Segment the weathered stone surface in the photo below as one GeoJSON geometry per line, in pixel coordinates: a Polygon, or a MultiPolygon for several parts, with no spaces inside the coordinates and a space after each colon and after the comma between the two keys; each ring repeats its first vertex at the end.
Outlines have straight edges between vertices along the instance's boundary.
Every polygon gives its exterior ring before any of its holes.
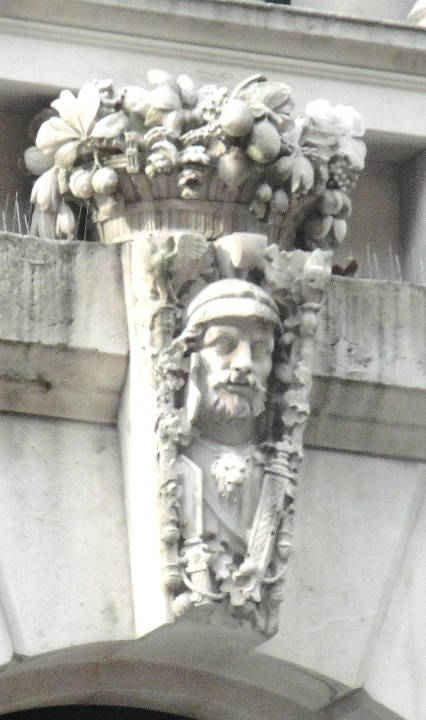
{"type": "Polygon", "coordinates": [[[411,285],[407,283],[335,278],[324,299],[324,303],[319,319],[315,373],[322,376],[376,383],[380,383],[387,387],[392,385],[409,388],[423,388],[426,376],[426,339],[424,327],[426,316],[426,288],[411,285]]]}
{"type": "Polygon", "coordinates": [[[383,608],[382,620],[368,662],[366,687],[373,697],[404,717],[412,719],[426,717],[426,700],[424,682],[426,675],[426,661],[425,648],[426,626],[424,610],[424,600],[426,596],[426,475],[423,473],[423,482],[417,494],[417,501],[411,517],[412,534],[401,544],[401,555],[393,585],[389,588],[387,605],[383,608]]]}
{"type": "MultiPolygon", "coordinates": [[[[3,234],[1,238],[3,271],[0,281],[0,298],[4,310],[0,319],[0,408],[4,410],[92,421],[114,422],[127,366],[128,339],[118,249],[92,243],[60,242],[3,234]]],[[[307,442],[314,445],[421,459],[425,457],[424,441],[426,351],[425,346],[425,288],[404,283],[333,278],[319,321],[318,346],[312,402],[313,413],[307,431],[307,442]]]]}
{"type": "Polygon", "coordinates": [[[307,430],[306,441],[312,445],[424,460],[426,456],[424,440],[426,409],[426,379],[425,288],[407,284],[335,278],[330,287],[319,320],[318,347],[315,369],[316,378],[312,398],[313,413],[307,430]]]}
{"type": "Polygon", "coordinates": [[[21,342],[30,342],[90,349],[99,353],[126,354],[128,345],[120,265],[117,250],[104,248],[99,243],[58,241],[4,233],[0,233],[0,248],[2,267],[0,282],[1,305],[3,310],[0,320],[0,336],[10,341],[21,342]]]}
{"type": "MultiPolygon", "coordinates": [[[[306,450],[299,483],[293,551],[287,574],[278,635],[262,647],[262,651],[323,672],[352,687],[362,686],[367,666],[386,610],[391,589],[397,583],[407,587],[405,580],[398,581],[400,563],[411,535],[420,492],[424,486],[424,464],[331,451],[306,450]]],[[[407,595],[407,610],[418,601],[422,581],[419,577],[419,586],[407,595]]],[[[376,682],[376,699],[383,703],[385,698],[376,682]]],[[[390,645],[401,653],[400,641],[395,638],[390,645]]],[[[417,557],[407,558],[407,573],[417,557]]],[[[382,677],[379,660],[373,673],[382,677]]],[[[391,617],[389,615],[388,637],[393,634],[391,617]]],[[[392,616],[396,624],[399,610],[395,607],[392,616]]],[[[413,554],[418,543],[413,537],[413,554]]],[[[383,653],[387,652],[389,645],[383,644],[383,653]]]]}
{"type": "Polygon", "coordinates": [[[0,495],[1,521],[0,525],[1,567],[0,591],[7,628],[15,653],[19,655],[36,655],[72,645],[133,637],[133,624],[128,559],[127,532],[122,491],[120,459],[116,431],[106,426],[1,414],[0,419],[0,495]]]}
{"type": "Polygon", "coordinates": [[[125,378],[128,345],[119,257],[116,248],[106,248],[94,243],[60,242],[2,233],[0,237],[0,252],[2,260],[2,272],[0,278],[0,295],[2,310],[0,321],[0,410],[109,423],[115,422],[121,388],[125,378]]]}

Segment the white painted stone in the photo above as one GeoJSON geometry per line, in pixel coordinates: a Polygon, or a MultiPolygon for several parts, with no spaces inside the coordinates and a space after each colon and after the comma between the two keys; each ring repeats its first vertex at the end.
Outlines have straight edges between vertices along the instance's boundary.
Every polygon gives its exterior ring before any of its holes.
{"type": "Polygon", "coordinates": [[[316,378],[311,399],[312,415],[307,429],[306,442],[310,445],[344,449],[380,455],[426,460],[424,440],[426,409],[425,333],[423,329],[425,302],[425,288],[411,286],[406,283],[389,283],[364,280],[335,278],[330,286],[319,321],[318,339],[315,367],[316,378]]]}
{"type": "Polygon", "coordinates": [[[288,13],[279,7],[258,3],[245,6],[243,17],[239,3],[226,2],[226,13],[223,4],[208,0],[194,4],[173,5],[179,22],[166,24],[169,10],[168,2],[157,2],[154,10],[148,0],[130,8],[115,7],[92,1],[79,3],[79,28],[75,28],[75,14],[51,2],[24,8],[14,6],[1,20],[2,42],[13,36],[16,54],[26,57],[26,64],[18,64],[5,55],[2,73],[8,88],[17,83],[28,89],[29,97],[34,96],[34,78],[28,69],[37,65],[38,95],[54,94],[56,87],[79,87],[90,77],[104,77],[106,67],[113,67],[116,86],[138,82],[153,65],[169,71],[171,60],[198,83],[216,81],[219,69],[224,83],[231,87],[247,75],[249,67],[256,71],[261,66],[271,79],[284,79],[297,88],[301,106],[314,97],[327,97],[334,102],[355,105],[363,115],[369,129],[423,137],[424,131],[421,112],[424,88],[423,72],[424,56],[418,45],[418,31],[410,27],[369,25],[369,35],[365,34],[365,25],[361,20],[335,19],[306,11],[288,13]],[[251,48],[247,47],[245,28],[250,28],[251,48]],[[194,35],[202,52],[194,55],[194,35]],[[138,40],[139,27],[143,27],[145,36],[138,40]],[[102,13],[94,11],[92,5],[102,7],[102,13]],[[52,63],[52,58],[59,58],[61,62],[52,63]],[[411,113],[404,112],[408,105],[411,113]]]}
{"type": "Polygon", "coordinates": [[[334,278],[324,299],[324,304],[319,319],[315,373],[324,376],[330,375],[336,378],[377,383],[383,383],[385,387],[394,386],[423,389],[425,384],[426,366],[424,320],[426,288],[411,286],[407,283],[375,282],[371,280],[334,278]]]}
{"type": "MultiPolygon", "coordinates": [[[[373,658],[367,687],[373,696],[411,720],[425,715],[421,639],[423,587],[420,523],[405,561],[402,557],[418,501],[420,465],[347,454],[310,452],[300,493],[296,554],[290,567],[282,623],[286,632],[264,649],[277,657],[275,667],[223,652],[222,646],[205,659],[205,646],[188,636],[186,643],[160,642],[155,635],[137,646],[152,662],[129,663],[126,649],[116,664],[107,661],[110,645],[84,665],[90,651],[79,647],[68,663],[56,656],[9,667],[1,680],[1,711],[54,702],[111,702],[184,712],[200,718],[267,718],[304,716],[285,697],[300,698],[312,708],[335,697],[336,689],[292,675],[281,657],[344,678],[353,687],[365,680],[368,657],[373,658]],[[400,565],[400,579],[389,606],[390,588],[396,584],[400,565]],[[206,663],[198,673],[196,663],[206,663]]],[[[390,133],[394,156],[406,159],[424,136],[424,87],[420,30],[343,20],[330,21],[315,13],[292,12],[257,4],[241,12],[241,2],[174,3],[175,23],[163,22],[171,4],[160,0],[156,9],[146,0],[128,0],[125,7],[103,2],[77,2],[73,8],[50,0],[21,7],[9,3],[1,18],[4,47],[13,36],[14,58],[5,53],[1,95],[9,104],[10,81],[33,98],[51,92],[52,85],[80,85],[89,75],[104,76],[106,67],[113,67],[116,83],[134,82],[136,64],[141,74],[156,62],[166,70],[172,61],[203,82],[221,77],[228,86],[245,76],[248,68],[272,69],[272,77],[302,88],[301,103],[313,97],[313,93],[358,106],[366,115],[380,158],[389,159],[381,141],[390,133]],[[33,66],[38,68],[37,85],[33,86],[33,66]]],[[[43,549],[59,536],[51,529],[38,534],[22,497],[5,525],[6,535],[20,540],[3,548],[9,585],[18,588],[13,603],[5,602],[6,626],[13,628],[18,648],[50,648],[68,644],[132,636],[129,581],[122,572],[127,555],[123,531],[111,529],[118,520],[111,508],[122,507],[118,487],[103,496],[105,478],[120,476],[116,457],[94,468],[92,434],[114,435],[113,429],[4,417],[1,425],[14,427],[13,433],[4,431],[3,474],[14,465],[14,484],[1,484],[4,495],[36,479],[30,498],[47,515],[59,486],[61,506],[56,515],[63,530],[65,512],[74,520],[84,500],[83,527],[90,528],[93,559],[86,558],[81,534],[49,557],[50,574],[44,565],[43,549]],[[105,588],[126,607],[119,630],[99,618],[105,588]],[[70,593],[52,594],[52,608],[43,594],[56,570],[70,593]],[[91,610],[87,616],[74,603],[74,579],[84,583],[78,592],[91,610]],[[71,470],[79,452],[88,485],[80,486],[81,468],[71,470]],[[40,493],[47,475],[51,494],[44,505],[40,493]],[[24,464],[11,453],[14,441],[24,453],[24,464]],[[63,430],[67,452],[57,452],[63,430]],[[35,633],[50,632],[43,645],[35,633]],[[92,595],[91,577],[96,578],[97,596],[92,595]]],[[[322,338],[319,389],[313,403],[326,401],[327,428],[316,426],[308,436],[314,444],[417,458],[424,447],[424,293],[418,289],[335,281],[332,308],[322,338]],[[333,317],[349,330],[337,345],[333,317]]],[[[113,373],[108,373],[96,343],[87,365],[82,362],[82,349],[116,307],[107,290],[100,313],[86,313],[93,301],[90,291],[79,296],[80,319],[74,318],[80,339],[66,361],[58,352],[54,375],[59,392],[53,405],[70,418],[76,405],[83,406],[89,420],[97,374],[110,389],[113,373]],[[71,374],[77,356],[81,371],[71,374]]],[[[357,218],[360,236],[377,234],[379,267],[386,266],[386,246],[398,247],[398,168],[376,166],[373,176],[380,184],[374,211],[379,220],[365,222],[374,184],[365,184],[365,203],[357,218]]],[[[129,504],[141,501],[143,446],[138,443],[140,428],[146,428],[146,397],[131,376],[134,426],[129,429],[125,398],[120,427],[129,504]]],[[[53,346],[58,337],[41,315],[61,325],[61,319],[32,302],[35,321],[23,311],[18,319],[29,335],[30,348],[21,344],[22,366],[37,371],[26,379],[37,380],[38,369],[54,364],[33,346],[45,336],[53,346]]],[[[160,623],[163,608],[147,592],[141,566],[133,573],[138,634],[150,629],[150,614],[160,623]]],[[[20,408],[18,385],[9,377],[9,401],[2,409],[49,413],[53,407],[41,402],[42,386],[34,398],[28,382],[20,408]]],[[[154,521],[148,502],[140,516],[134,508],[130,534],[137,542],[151,540],[154,521]]],[[[417,255],[422,239],[422,200],[418,202],[409,243],[417,255]]],[[[382,711],[346,704],[341,714],[355,719],[388,716],[382,711]]],[[[159,583],[159,569],[153,557],[152,544],[145,557],[154,583],[159,583]]],[[[421,266],[413,261],[406,264],[407,277],[417,281],[421,266]]],[[[404,203],[411,206],[421,175],[417,175],[404,203]]],[[[120,344],[110,325],[111,346],[104,351],[111,355],[120,344]]],[[[16,357],[8,360],[5,342],[1,350],[10,376],[16,357]]],[[[79,276],[100,256],[94,248],[90,262],[79,268],[79,276]]],[[[6,305],[14,290],[11,283],[3,293],[6,305]]],[[[113,419],[111,403],[101,417],[113,419]]],[[[96,276],[88,283],[96,296],[96,276]]],[[[389,13],[398,10],[394,2],[387,4],[389,13]]],[[[369,9],[381,13],[382,2],[369,9]]],[[[6,637],[4,648],[8,659],[10,650],[6,637]]],[[[26,105],[14,93],[13,102],[26,105]]],[[[8,164],[8,188],[12,173],[8,164]]]]}
{"type": "Polygon", "coordinates": [[[120,462],[115,430],[109,427],[10,415],[0,415],[1,475],[1,591],[5,616],[15,652],[21,655],[35,655],[68,646],[133,636],[133,625],[124,504],[122,495],[120,462]]]}
{"type": "Polygon", "coordinates": [[[3,311],[0,320],[0,336],[14,342],[37,342],[46,345],[66,345],[73,348],[84,348],[102,353],[127,354],[128,344],[119,254],[115,248],[106,248],[97,243],[56,241],[6,233],[0,235],[0,247],[3,271],[0,277],[0,294],[3,311]]]}
{"type": "Polygon", "coordinates": [[[419,490],[412,520],[411,534],[406,540],[393,585],[389,587],[387,604],[383,609],[382,620],[375,639],[371,644],[371,652],[369,657],[366,689],[378,701],[385,704],[406,720],[416,720],[426,716],[426,697],[424,680],[426,676],[426,656],[425,652],[426,630],[424,603],[426,595],[426,476],[423,472],[422,486],[419,490]]]}
{"type": "Polygon", "coordinates": [[[156,459],[156,444],[153,420],[156,415],[155,397],[144,362],[149,352],[149,347],[138,347],[135,327],[137,311],[134,307],[131,269],[132,257],[132,247],[127,245],[123,247],[123,271],[129,316],[129,335],[131,354],[127,379],[122,397],[118,421],[118,430],[122,455],[128,532],[129,536],[129,551],[136,636],[142,636],[171,619],[163,589],[161,546],[158,518],[158,485],[155,471],[156,459]]]}
{"type": "MultiPolygon", "coordinates": [[[[418,491],[424,481],[424,465],[344,453],[307,450],[300,480],[295,525],[294,548],[284,588],[285,596],[281,609],[280,634],[261,647],[263,652],[321,672],[353,687],[361,686],[365,675],[365,665],[380,629],[381,619],[387,605],[389,589],[397,582],[401,558],[412,527],[412,517],[418,502],[418,491]]],[[[375,693],[378,702],[386,703],[386,694],[375,693]]],[[[412,597],[413,604],[419,600],[421,593],[412,597]]],[[[392,621],[397,624],[397,606],[392,621]]],[[[421,623],[416,626],[421,633],[421,623]]]]}
{"type": "Polygon", "coordinates": [[[0,234],[0,250],[3,270],[0,277],[0,297],[3,310],[0,319],[0,410],[101,422],[114,422],[118,411],[119,396],[126,374],[128,343],[119,259],[115,248],[107,248],[94,243],[60,242],[8,234],[0,234]]]}

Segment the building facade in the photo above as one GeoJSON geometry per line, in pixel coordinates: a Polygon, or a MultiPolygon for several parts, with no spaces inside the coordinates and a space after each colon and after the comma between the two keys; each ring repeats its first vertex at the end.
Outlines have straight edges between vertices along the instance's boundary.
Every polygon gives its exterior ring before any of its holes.
{"type": "Polygon", "coordinates": [[[367,3],[295,2],[288,4],[215,0],[159,0],[154,6],[145,0],[80,0],[13,3],[0,2],[3,59],[0,82],[2,234],[0,392],[1,493],[0,618],[0,712],[73,704],[135,707],[204,719],[334,718],[419,720],[426,713],[424,600],[426,585],[424,540],[426,529],[425,423],[426,147],[425,103],[426,35],[412,2],[367,3]],[[344,244],[337,248],[332,262],[343,270],[355,259],[356,276],[333,275],[319,314],[310,418],[305,433],[293,539],[277,633],[261,643],[239,628],[203,622],[171,622],[165,609],[159,561],[155,490],[148,482],[152,440],[150,400],[139,383],[138,338],[129,330],[135,311],[125,250],[119,244],[32,236],[28,209],[31,181],[16,166],[26,147],[32,118],[65,88],[76,92],[87,80],[113,78],[115,88],[143,85],[150,68],[190,76],[197,86],[212,84],[233,88],[253,72],[292,86],[299,114],[312,99],[327,98],[333,105],[354,106],[366,120],[367,163],[353,196],[353,212],[344,244]]]}

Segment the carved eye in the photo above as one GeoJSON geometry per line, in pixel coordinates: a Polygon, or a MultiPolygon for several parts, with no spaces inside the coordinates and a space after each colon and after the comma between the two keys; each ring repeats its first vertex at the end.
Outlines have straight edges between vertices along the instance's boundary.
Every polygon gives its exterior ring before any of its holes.
{"type": "Polygon", "coordinates": [[[217,353],[221,355],[226,355],[230,353],[234,350],[236,346],[236,342],[237,342],[235,338],[229,335],[219,335],[216,339],[214,344],[216,349],[217,353]]]}

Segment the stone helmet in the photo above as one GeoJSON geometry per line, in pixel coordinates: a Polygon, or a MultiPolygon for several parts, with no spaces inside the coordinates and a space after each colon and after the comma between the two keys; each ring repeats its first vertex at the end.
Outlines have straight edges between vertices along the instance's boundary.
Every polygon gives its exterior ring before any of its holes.
{"type": "Polygon", "coordinates": [[[281,330],[281,324],[278,307],[272,297],[260,287],[251,282],[245,280],[232,278],[216,281],[203,288],[191,301],[184,315],[184,327],[193,327],[207,323],[213,320],[228,318],[246,318],[260,319],[272,324],[276,330],[281,330]]]}

